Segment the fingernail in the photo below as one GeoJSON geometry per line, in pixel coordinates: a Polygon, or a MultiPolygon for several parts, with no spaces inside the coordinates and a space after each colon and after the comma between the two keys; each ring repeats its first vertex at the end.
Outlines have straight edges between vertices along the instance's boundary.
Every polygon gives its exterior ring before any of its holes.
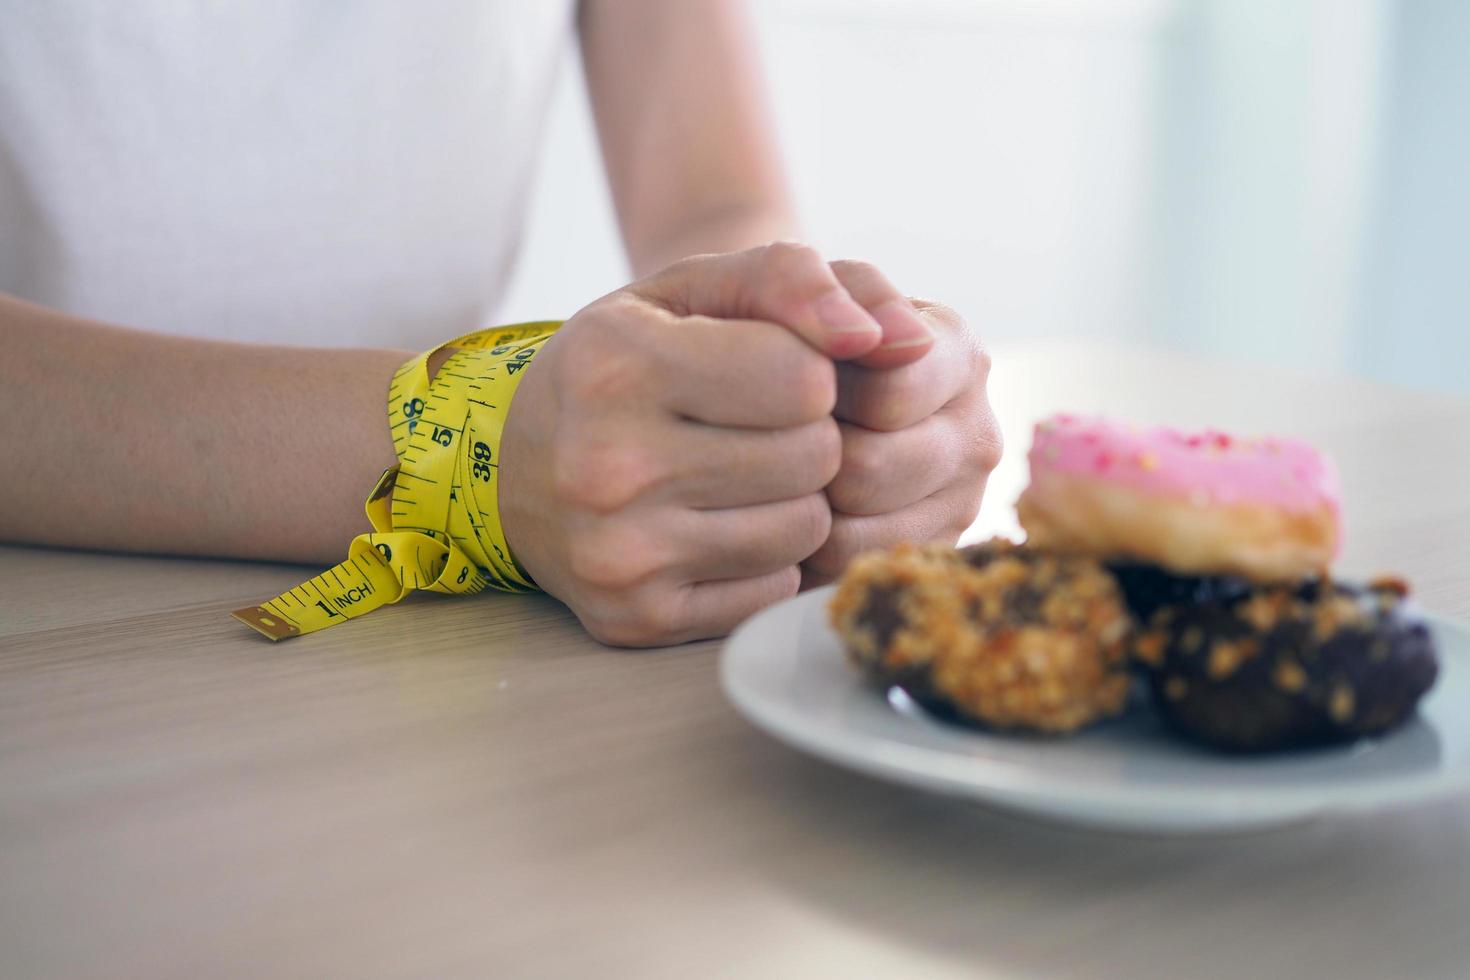
{"type": "Polygon", "coordinates": [[[883,329],[883,341],[878,348],[886,350],[920,346],[932,343],[936,334],[906,300],[891,300],[873,309],[872,314],[883,329]]]}
{"type": "Polygon", "coordinates": [[[819,298],[814,304],[814,310],[819,320],[834,333],[881,333],[881,327],[869,313],[849,296],[845,290],[836,289],[819,298]]]}

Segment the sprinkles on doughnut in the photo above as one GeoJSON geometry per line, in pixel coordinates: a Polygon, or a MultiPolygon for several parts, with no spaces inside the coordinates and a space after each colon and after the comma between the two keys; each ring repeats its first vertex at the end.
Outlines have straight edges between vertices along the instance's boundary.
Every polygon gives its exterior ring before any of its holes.
{"type": "Polygon", "coordinates": [[[1337,473],[1331,461],[1303,442],[1279,438],[1241,439],[1216,430],[1188,433],[1166,428],[1135,427],[1093,418],[1058,415],[1037,425],[1030,454],[1031,482],[1017,503],[1018,518],[1032,544],[1106,559],[1151,562],[1182,575],[1241,574],[1257,581],[1295,581],[1309,575],[1325,575],[1340,546],[1340,505],[1337,473]]]}

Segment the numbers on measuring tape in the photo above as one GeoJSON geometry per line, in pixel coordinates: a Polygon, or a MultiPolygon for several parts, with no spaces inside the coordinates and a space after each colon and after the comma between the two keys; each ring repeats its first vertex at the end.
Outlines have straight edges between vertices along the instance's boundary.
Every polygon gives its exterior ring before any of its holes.
{"type": "Polygon", "coordinates": [[[435,426],[431,438],[435,442],[444,447],[449,446],[452,440],[452,430],[435,426]]]}
{"type": "Polygon", "coordinates": [[[409,419],[415,419],[423,414],[425,407],[423,399],[416,397],[404,402],[403,407],[403,414],[409,419]]]}
{"type": "Polygon", "coordinates": [[[324,601],[318,600],[315,604],[322,608],[325,613],[330,617],[340,617],[339,613],[329,607],[324,601]]]}
{"type": "Polygon", "coordinates": [[[489,482],[492,477],[492,467],[486,463],[482,462],[475,462],[472,467],[472,474],[483,482],[489,482]]]}
{"type": "Polygon", "coordinates": [[[385,562],[392,562],[392,551],[389,545],[385,543],[379,543],[374,546],[379,552],[385,562]]]}
{"type": "Polygon", "coordinates": [[[490,448],[484,441],[476,441],[473,445],[472,450],[472,454],[475,459],[480,461],[487,462],[491,459],[492,453],[490,448]]]}
{"type": "Polygon", "coordinates": [[[506,373],[513,376],[516,372],[525,367],[534,356],[536,352],[536,348],[525,348],[514,355],[512,360],[506,362],[506,373]]]}
{"type": "Polygon", "coordinates": [[[455,584],[463,584],[466,580],[469,573],[469,568],[464,566],[460,571],[455,584]]]}

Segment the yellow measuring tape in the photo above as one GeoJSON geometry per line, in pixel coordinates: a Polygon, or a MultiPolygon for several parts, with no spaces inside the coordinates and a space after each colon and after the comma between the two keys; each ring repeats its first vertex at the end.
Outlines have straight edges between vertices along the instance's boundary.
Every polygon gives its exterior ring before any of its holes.
{"type": "Polygon", "coordinates": [[[455,594],[476,594],[489,587],[512,592],[535,591],[535,584],[511,554],[500,519],[497,500],[500,444],[505,418],[523,371],[561,322],[543,321],[482,330],[461,336],[409,360],[394,375],[388,393],[389,422],[399,463],[385,472],[365,504],[372,531],[352,540],[345,562],[260,605],[234,611],[231,615],[274,641],[314,632],[398,601],[413,588],[455,594]],[[429,358],[444,349],[455,349],[430,381],[429,358]]]}

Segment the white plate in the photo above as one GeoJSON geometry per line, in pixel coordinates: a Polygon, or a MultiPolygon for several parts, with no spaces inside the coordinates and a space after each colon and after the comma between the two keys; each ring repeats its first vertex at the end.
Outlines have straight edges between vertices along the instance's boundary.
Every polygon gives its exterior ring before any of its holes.
{"type": "Polygon", "coordinates": [[[887,780],[976,800],[991,806],[1074,824],[1134,833],[1215,833],[1264,828],[1319,816],[1399,806],[1470,791],[1470,634],[1465,626],[1433,619],[1441,662],[1439,681],[1420,706],[1419,716],[1388,737],[1343,747],[1263,757],[1219,756],[1168,737],[1146,705],[1137,706],[1122,718],[1061,741],[997,735],[956,727],[930,717],[895,690],[887,698],[863,682],[845,660],[840,642],[825,620],[830,586],[780,603],[747,620],[729,639],[720,662],[724,689],[742,714],[772,735],[821,758],[887,780]]]}

